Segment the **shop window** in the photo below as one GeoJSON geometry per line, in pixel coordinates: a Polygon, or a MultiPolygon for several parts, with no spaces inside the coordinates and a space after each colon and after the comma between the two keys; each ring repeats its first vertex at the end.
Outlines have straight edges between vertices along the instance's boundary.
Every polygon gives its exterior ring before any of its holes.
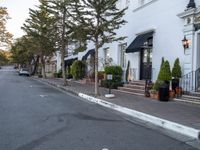
{"type": "Polygon", "coordinates": [[[124,44],[119,44],[119,65],[123,68],[127,67],[125,65],[125,52],[127,45],[127,43],[122,43],[124,44]]]}

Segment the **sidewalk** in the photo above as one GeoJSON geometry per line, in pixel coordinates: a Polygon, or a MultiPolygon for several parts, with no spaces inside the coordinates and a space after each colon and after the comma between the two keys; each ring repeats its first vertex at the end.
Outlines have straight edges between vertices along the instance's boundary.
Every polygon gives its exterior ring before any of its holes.
{"type": "MultiPolygon", "coordinates": [[[[200,105],[189,104],[180,102],[173,101],[165,102],[161,102],[153,99],[122,93],[119,92],[115,90],[112,90],[112,92],[116,97],[112,99],[108,99],[103,96],[108,93],[108,89],[102,88],[100,88],[100,92],[101,96],[97,98],[105,101],[134,110],[140,112],[153,116],[167,120],[173,122],[189,127],[195,129],[200,130],[200,105]]],[[[36,79],[61,88],[67,91],[77,95],[81,93],[88,95],[93,96],[94,90],[94,85],[90,84],[82,84],[72,81],[69,82],[70,86],[62,87],[63,83],[61,79],[57,79],[53,78],[44,79],[34,78],[36,79]]]]}

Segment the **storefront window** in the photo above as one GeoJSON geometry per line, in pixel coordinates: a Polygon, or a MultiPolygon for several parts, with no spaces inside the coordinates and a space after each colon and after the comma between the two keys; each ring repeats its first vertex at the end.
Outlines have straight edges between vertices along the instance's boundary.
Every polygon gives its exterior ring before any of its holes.
{"type": "Polygon", "coordinates": [[[127,43],[122,43],[124,44],[120,44],[119,47],[119,63],[122,68],[123,68],[127,67],[125,65],[125,50],[127,46],[127,43]]]}

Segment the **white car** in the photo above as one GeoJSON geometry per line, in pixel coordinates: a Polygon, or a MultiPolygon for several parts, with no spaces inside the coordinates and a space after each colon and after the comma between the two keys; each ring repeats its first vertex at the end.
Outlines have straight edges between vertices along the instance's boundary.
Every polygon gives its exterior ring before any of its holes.
{"type": "Polygon", "coordinates": [[[21,68],[19,72],[20,77],[21,75],[30,76],[30,74],[29,69],[25,68],[21,68]]]}

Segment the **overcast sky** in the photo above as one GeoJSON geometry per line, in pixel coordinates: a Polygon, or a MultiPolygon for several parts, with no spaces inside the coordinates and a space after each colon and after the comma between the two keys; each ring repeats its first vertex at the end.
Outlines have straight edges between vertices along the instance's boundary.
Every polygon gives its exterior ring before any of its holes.
{"type": "Polygon", "coordinates": [[[7,28],[9,32],[10,32],[14,35],[14,39],[15,38],[21,37],[24,34],[22,30],[20,29],[24,22],[27,17],[28,19],[29,13],[29,8],[34,8],[34,6],[38,4],[38,0],[0,0],[0,6],[3,6],[8,8],[8,12],[11,18],[8,22],[7,24],[7,28]]]}

